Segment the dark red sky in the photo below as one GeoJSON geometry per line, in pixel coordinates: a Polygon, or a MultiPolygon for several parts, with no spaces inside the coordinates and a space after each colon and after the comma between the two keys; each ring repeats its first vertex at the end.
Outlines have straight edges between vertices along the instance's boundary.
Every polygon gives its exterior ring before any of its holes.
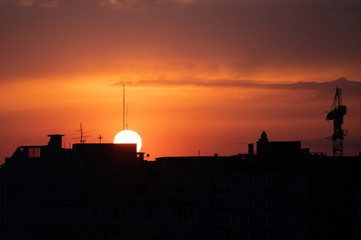
{"type": "MultiPolygon", "coordinates": [[[[145,151],[157,156],[197,154],[199,149],[206,154],[234,154],[244,151],[247,141],[256,141],[262,130],[270,130],[269,136],[275,140],[306,140],[317,149],[314,139],[321,139],[329,134],[332,124],[324,122],[324,111],[329,110],[334,92],[319,94],[319,89],[277,89],[233,84],[246,80],[252,83],[293,83],[301,81],[327,82],[343,77],[353,81],[361,81],[361,1],[324,0],[300,1],[271,0],[38,0],[0,0],[0,122],[2,126],[0,157],[9,156],[19,144],[46,144],[46,134],[62,133],[68,136],[75,132],[81,121],[87,129],[96,131],[93,141],[100,132],[109,143],[121,127],[121,89],[115,84],[123,81],[128,82],[129,128],[138,132],[143,138],[145,151]]],[[[350,136],[357,145],[361,132],[356,120],[360,120],[360,99],[353,93],[348,102],[352,107],[349,120],[350,136]]],[[[354,147],[350,154],[356,153],[358,146],[354,147]]],[[[66,142],[76,142],[69,137],[66,142]]],[[[330,150],[318,147],[322,151],[330,150]]]]}

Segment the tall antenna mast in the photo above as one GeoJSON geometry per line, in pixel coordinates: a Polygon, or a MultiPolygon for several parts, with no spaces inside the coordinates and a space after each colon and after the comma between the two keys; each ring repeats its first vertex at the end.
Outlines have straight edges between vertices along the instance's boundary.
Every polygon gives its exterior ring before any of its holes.
{"type": "Polygon", "coordinates": [[[125,85],[123,82],[123,132],[125,129],[125,85]]]}
{"type": "Polygon", "coordinates": [[[125,129],[128,130],[128,123],[127,125],[128,121],[128,108],[129,110],[128,106],[128,102],[126,105],[126,112],[125,125],[125,129]]]}

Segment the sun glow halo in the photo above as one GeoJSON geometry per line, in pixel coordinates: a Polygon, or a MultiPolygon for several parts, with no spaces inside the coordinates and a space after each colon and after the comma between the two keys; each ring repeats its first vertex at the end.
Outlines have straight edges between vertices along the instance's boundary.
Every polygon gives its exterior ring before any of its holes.
{"type": "Polygon", "coordinates": [[[137,145],[137,152],[139,152],[142,146],[142,142],[141,138],[138,133],[135,132],[130,130],[123,130],[116,135],[113,141],[113,143],[136,143],[137,145]]]}

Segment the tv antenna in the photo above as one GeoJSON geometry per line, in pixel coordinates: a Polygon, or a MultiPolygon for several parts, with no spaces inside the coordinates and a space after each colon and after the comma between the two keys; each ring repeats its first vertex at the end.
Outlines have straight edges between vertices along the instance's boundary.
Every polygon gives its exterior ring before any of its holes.
{"type": "Polygon", "coordinates": [[[84,144],[86,142],[86,138],[87,138],[93,135],[88,133],[92,132],[94,131],[84,131],[83,126],[82,128],[82,123],[80,123],[80,128],[76,130],[73,131],[80,132],[79,133],[70,134],[71,135],[76,135],[75,137],[71,137],[71,139],[76,139],[76,141],[80,141],[81,144],[84,144]],[[78,138],[79,134],[80,133],[80,138],[79,136],[78,138]]]}
{"type": "Polygon", "coordinates": [[[80,143],[83,144],[85,143],[84,134],[82,127],[82,123],[80,123],[80,131],[79,129],[80,133],[80,143]]]}

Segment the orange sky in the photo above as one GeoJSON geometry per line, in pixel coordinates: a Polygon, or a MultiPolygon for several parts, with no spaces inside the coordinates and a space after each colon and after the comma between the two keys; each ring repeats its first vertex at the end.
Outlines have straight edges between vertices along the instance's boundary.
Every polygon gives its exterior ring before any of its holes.
{"type": "MultiPolygon", "coordinates": [[[[322,139],[332,134],[332,124],[325,122],[325,112],[330,108],[334,92],[322,85],[311,88],[299,89],[291,85],[300,81],[325,83],[343,77],[356,82],[361,81],[361,49],[359,45],[361,38],[361,4],[357,1],[344,2],[340,0],[293,1],[209,0],[169,0],[155,1],[135,0],[131,1],[119,0],[18,0],[14,1],[0,0],[0,113],[1,135],[0,157],[10,156],[18,145],[47,144],[47,134],[56,133],[65,134],[65,145],[77,142],[79,123],[89,132],[87,142],[96,142],[100,133],[104,142],[111,142],[116,133],[122,129],[122,89],[119,83],[127,82],[128,123],[129,129],[136,131],[143,137],[143,150],[151,155],[150,159],[167,155],[197,155],[199,150],[204,155],[246,152],[247,142],[255,142],[263,130],[267,130],[270,140],[304,140],[304,146],[316,151],[331,151],[331,144],[322,139]],[[280,88],[277,83],[292,84],[280,88]]],[[[361,116],[361,96],[353,91],[359,87],[347,83],[344,89],[344,103],[350,108],[345,120],[345,126],[349,131],[349,144],[345,143],[346,153],[355,154],[361,150],[361,129],[359,124],[361,116]]]]}

